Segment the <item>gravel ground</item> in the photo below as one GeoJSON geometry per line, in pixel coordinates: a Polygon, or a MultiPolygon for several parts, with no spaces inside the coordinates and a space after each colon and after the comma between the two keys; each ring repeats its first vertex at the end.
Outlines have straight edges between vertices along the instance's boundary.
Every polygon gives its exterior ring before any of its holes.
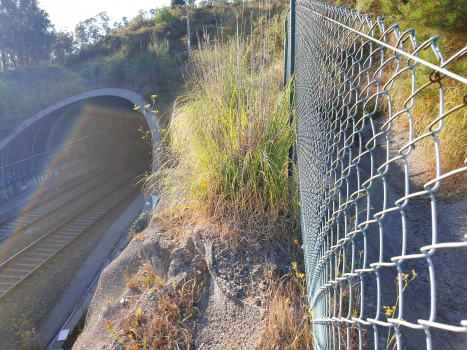
{"type": "MultiPolygon", "coordinates": [[[[436,322],[460,327],[460,320],[467,320],[467,282],[465,271],[467,264],[467,248],[437,249],[432,257],[434,268],[436,288],[436,322]]],[[[431,299],[429,270],[426,258],[406,259],[401,265],[402,272],[412,278],[414,270],[417,275],[403,294],[403,319],[416,324],[419,319],[428,320],[430,315],[431,299]]],[[[406,254],[420,254],[420,248],[431,244],[433,231],[432,206],[429,197],[425,195],[410,199],[404,210],[406,242],[406,254]]],[[[443,199],[436,198],[436,223],[438,243],[449,242],[463,242],[467,231],[467,198],[443,199]]],[[[403,237],[402,214],[397,210],[385,215],[381,225],[383,254],[382,262],[391,262],[391,257],[402,255],[403,237]]],[[[405,176],[403,162],[392,163],[386,176],[386,191],[388,207],[392,207],[396,201],[404,195],[405,176]]],[[[444,331],[432,328],[431,333],[434,350],[467,349],[467,334],[444,331]]],[[[381,306],[396,306],[397,293],[395,280],[397,275],[397,267],[384,267],[379,270],[381,278],[381,306]]],[[[420,185],[427,165],[423,163],[423,147],[416,147],[408,158],[410,181],[410,194],[422,190],[420,185]]],[[[377,293],[377,284],[376,277],[373,273],[365,275],[364,304],[364,319],[376,317],[377,293]]],[[[401,350],[426,349],[426,336],[424,330],[416,330],[400,325],[401,343],[401,350]]],[[[367,265],[379,261],[380,247],[380,228],[377,223],[373,223],[366,229],[367,265]]],[[[373,213],[381,211],[384,195],[384,187],[382,181],[375,181],[370,191],[373,213]]],[[[396,152],[407,140],[402,133],[392,135],[391,156],[395,156],[396,152]]],[[[385,348],[388,335],[388,328],[377,326],[379,347],[385,348]]],[[[362,184],[371,175],[369,162],[362,159],[360,170],[362,184]]],[[[375,170],[384,160],[385,144],[380,149],[374,150],[375,170]]],[[[367,349],[374,349],[373,327],[366,327],[367,349]]],[[[355,252],[364,248],[362,236],[357,236],[355,243],[355,252]]],[[[360,222],[366,221],[366,211],[360,213],[360,222]]],[[[385,322],[384,309],[379,319],[385,322]]],[[[371,136],[371,131],[367,130],[367,138],[371,136]]],[[[355,187],[355,182],[349,185],[355,187]]],[[[365,198],[361,203],[367,203],[365,198]]]]}
{"type": "MultiPolygon", "coordinates": [[[[138,326],[138,333],[140,337],[145,332],[151,334],[151,323],[149,319],[156,308],[159,294],[170,293],[178,290],[196,274],[197,281],[204,281],[202,290],[196,304],[197,316],[188,323],[192,338],[189,349],[217,350],[232,349],[253,350],[265,327],[265,313],[262,296],[263,291],[270,289],[268,281],[287,273],[294,259],[278,245],[257,243],[253,244],[241,243],[231,244],[218,238],[218,234],[209,227],[197,230],[193,235],[181,236],[164,232],[159,225],[153,223],[130,243],[118,258],[111,263],[102,273],[97,289],[88,311],[85,327],[82,334],[73,346],[75,350],[83,348],[97,350],[107,349],[122,350],[123,346],[117,340],[116,336],[104,328],[105,323],[110,322],[118,333],[133,316],[140,307],[146,321],[138,326]],[[165,280],[165,287],[158,289],[141,287],[129,289],[122,275],[122,271],[127,271],[132,279],[145,275],[142,267],[146,261],[150,262],[152,269],[165,280]]],[[[121,333],[121,341],[132,342],[129,338],[121,333]]],[[[187,344],[180,345],[180,349],[187,349],[187,344]]],[[[147,346],[154,348],[151,340],[147,346]]]]}

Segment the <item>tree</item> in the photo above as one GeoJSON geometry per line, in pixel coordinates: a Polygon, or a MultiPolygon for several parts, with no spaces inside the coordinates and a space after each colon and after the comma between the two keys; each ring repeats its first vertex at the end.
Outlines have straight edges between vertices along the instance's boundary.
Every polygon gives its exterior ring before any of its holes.
{"type": "Polygon", "coordinates": [[[170,8],[168,7],[164,7],[160,9],[156,9],[155,19],[155,23],[158,24],[165,23],[169,23],[174,17],[170,8]]]}
{"type": "Polygon", "coordinates": [[[11,67],[22,66],[37,62],[42,59],[50,57],[54,40],[54,36],[51,31],[53,27],[50,22],[47,12],[39,8],[36,0],[1,0],[0,5],[0,51],[2,58],[3,69],[7,69],[11,67]]]}
{"type": "Polygon", "coordinates": [[[185,5],[185,1],[183,0],[171,0],[170,7],[171,5],[171,9],[172,8],[176,7],[180,5],[181,6],[185,5]]]}
{"type": "Polygon", "coordinates": [[[75,42],[74,37],[72,32],[55,32],[55,41],[53,47],[53,55],[60,63],[64,63],[66,56],[73,52],[75,49],[75,42]]]}
{"type": "Polygon", "coordinates": [[[101,12],[94,17],[90,18],[78,23],[75,28],[75,33],[77,41],[80,47],[84,45],[96,43],[99,39],[106,35],[110,30],[109,23],[109,17],[106,12],[101,12]]]}

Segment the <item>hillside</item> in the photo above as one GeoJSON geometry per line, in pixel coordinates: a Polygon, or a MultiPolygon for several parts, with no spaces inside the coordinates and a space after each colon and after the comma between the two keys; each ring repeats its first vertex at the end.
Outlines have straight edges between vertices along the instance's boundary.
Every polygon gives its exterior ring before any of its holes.
{"type": "MultiPolygon", "coordinates": [[[[155,107],[163,114],[172,104],[176,94],[183,84],[183,74],[187,72],[185,68],[188,62],[186,20],[186,8],[173,7],[165,7],[148,14],[141,14],[132,19],[113,28],[95,27],[95,22],[89,22],[86,26],[84,21],[74,40],[74,49],[54,57],[51,50],[49,58],[26,65],[0,69],[0,138],[4,137],[22,122],[41,110],[63,99],[79,93],[95,89],[108,87],[128,89],[139,93],[148,101],[150,95],[157,94],[159,98],[155,107]],[[80,33],[88,39],[80,39],[80,33]]],[[[205,36],[227,38],[236,31],[237,15],[244,24],[243,29],[247,33],[255,26],[261,2],[253,2],[247,7],[241,2],[214,1],[201,3],[197,6],[190,9],[191,46],[195,51],[200,42],[205,36]]],[[[275,2],[269,9],[274,13],[280,13],[287,6],[285,0],[275,2]]]]}

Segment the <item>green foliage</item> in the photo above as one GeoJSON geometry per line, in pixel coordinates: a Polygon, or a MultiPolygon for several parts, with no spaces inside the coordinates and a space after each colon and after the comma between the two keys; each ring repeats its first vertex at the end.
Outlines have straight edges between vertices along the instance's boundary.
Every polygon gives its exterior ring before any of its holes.
{"type": "Polygon", "coordinates": [[[165,24],[171,22],[174,17],[173,13],[172,15],[172,10],[168,7],[164,7],[160,9],[156,9],[155,17],[154,20],[156,25],[165,24]]]}
{"type": "Polygon", "coordinates": [[[56,32],[55,35],[56,39],[53,48],[52,53],[54,58],[61,64],[65,63],[66,57],[72,53],[74,49],[75,42],[74,40],[73,33],[69,32],[56,32]]]}
{"type": "Polygon", "coordinates": [[[467,0],[435,0],[431,1],[419,0],[330,0],[329,2],[339,5],[354,8],[381,16],[386,16],[388,22],[399,22],[409,27],[416,27],[418,34],[422,34],[426,29],[431,28],[441,29],[449,31],[449,35],[460,36],[465,43],[467,36],[467,0]]]}
{"type": "Polygon", "coordinates": [[[170,7],[173,8],[179,6],[177,5],[183,6],[185,5],[185,1],[183,0],[171,0],[171,1],[170,7]]]}
{"type": "Polygon", "coordinates": [[[106,34],[109,32],[109,18],[106,12],[101,12],[94,17],[78,23],[75,28],[75,33],[77,42],[82,46],[88,44],[95,43],[106,34]]]}
{"type": "Polygon", "coordinates": [[[37,334],[36,329],[37,325],[33,321],[34,318],[38,318],[43,317],[46,313],[45,309],[41,309],[38,307],[33,308],[35,309],[30,310],[27,314],[23,314],[19,319],[13,319],[12,323],[10,324],[9,329],[18,339],[19,348],[26,350],[38,350],[41,348],[37,340],[37,334]]]}
{"type": "MultiPolygon", "coordinates": [[[[23,121],[43,109],[72,95],[93,89],[107,87],[116,87],[130,89],[146,97],[154,93],[162,97],[157,101],[166,104],[165,100],[171,99],[177,86],[183,83],[181,66],[187,63],[187,51],[186,8],[172,8],[156,9],[150,13],[155,17],[149,18],[142,13],[129,21],[125,19],[123,24],[116,22],[111,30],[108,24],[108,18],[104,12],[87,21],[83,21],[78,29],[79,37],[70,32],[49,32],[51,41],[45,47],[43,54],[34,56],[33,51],[25,51],[20,65],[20,57],[14,48],[5,46],[7,42],[13,38],[11,31],[15,28],[7,25],[15,12],[21,6],[19,0],[5,0],[0,3],[0,17],[5,20],[0,22],[0,136],[5,136],[23,121]],[[38,58],[45,59],[53,58],[52,63],[38,62],[38,58]],[[1,65],[9,72],[1,72],[1,65]],[[68,69],[56,65],[64,64],[68,69]]],[[[253,2],[248,5],[238,2],[215,1],[213,6],[207,3],[191,8],[190,15],[192,48],[196,49],[198,45],[197,35],[203,33],[212,37],[217,33],[224,39],[236,32],[237,16],[242,25],[241,32],[249,34],[251,24],[254,28],[261,23],[258,19],[262,10],[259,2],[253,2]]],[[[268,5],[272,14],[279,13],[288,6],[286,0],[280,0],[268,5]]],[[[282,30],[279,24],[276,33],[276,45],[280,50],[282,30]]],[[[32,8],[36,8],[37,13],[47,17],[45,12],[37,8],[35,0],[31,0],[32,8]]],[[[36,38],[38,43],[45,44],[36,34],[30,38],[36,38]]],[[[24,20],[33,20],[32,15],[24,20]]]]}
{"type": "Polygon", "coordinates": [[[39,111],[59,101],[82,91],[83,90],[79,76],[55,66],[48,65],[35,68],[27,68],[20,70],[0,73],[0,137],[4,137],[9,133],[24,120],[32,116],[39,111]]]}
{"type": "Polygon", "coordinates": [[[47,13],[39,8],[36,0],[25,1],[13,0],[2,0],[0,3],[0,49],[1,63],[3,70],[36,63],[40,60],[50,56],[53,40],[53,35],[49,30],[51,26],[47,13]]]}
{"type": "Polygon", "coordinates": [[[366,11],[364,12],[371,11],[371,8],[374,2],[374,0],[357,0],[356,4],[356,8],[360,11],[366,11]]]}
{"type": "Polygon", "coordinates": [[[417,22],[429,27],[436,27],[463,30],[465,36],[467,29],[467,0],[435,0],[431,1],[417,0],[379,0],[382,6],[383,13],[388,14],[397,19],[407,21],[417,22]]]}

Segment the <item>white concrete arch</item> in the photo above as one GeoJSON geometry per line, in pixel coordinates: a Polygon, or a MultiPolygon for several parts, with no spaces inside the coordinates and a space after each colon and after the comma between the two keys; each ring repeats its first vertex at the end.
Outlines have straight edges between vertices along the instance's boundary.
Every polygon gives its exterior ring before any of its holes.
{"type": "Polygon", "coordinates": [[[89,98],[106,96],[119,97],[127,100],[140,107],[140,111],[145,118],[152,133],[153,145],[161,140],[161,136],[159,130],[157,116],[152,112],[151,108],[144,108],[144,106],[148,104],[139,94],[129,90],[114,88],[108,88],[104,89],[93,90],[70,97],[55,104],[39,112],[32,117],[26,120],[4,139],[0,141],[0,151],[12,140],[26,128],[51,113],[63,107],[75,102],[89,98]]]}

